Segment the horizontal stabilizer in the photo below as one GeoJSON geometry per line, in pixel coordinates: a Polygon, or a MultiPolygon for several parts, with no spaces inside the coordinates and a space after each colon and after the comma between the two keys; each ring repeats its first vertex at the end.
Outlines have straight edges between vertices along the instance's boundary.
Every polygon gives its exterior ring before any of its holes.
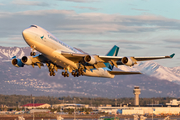
{"type": "Polygon", "coordinates": [[[110,74],[115,75],[122,75],[135,74],[142,74],[139,72],[131,72],[119,71],[108,71],[110,74]]]}
{"type": "Polygon", "coordinates": [[[10,60],[15,59],[16,59],[16,56],[12,56],[14,57],[10,58],[10,60]]]}

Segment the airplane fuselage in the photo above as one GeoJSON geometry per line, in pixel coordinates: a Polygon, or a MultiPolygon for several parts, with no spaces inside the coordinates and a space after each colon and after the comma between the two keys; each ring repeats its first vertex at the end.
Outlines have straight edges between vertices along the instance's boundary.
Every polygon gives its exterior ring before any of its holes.
{"type": "MultiPolygon", "coordinates": [[[[31,46],[31,48],[36,50],[38,51],[48,58],[50,61],[64,69],[69,67],[69,66],[73,68],[74,69],[78,69],[79,65],[79,64],[72,61],[61,55],[61,51],[66,52],[68,52],[82,54],[81,52],[66,44],[59,40],[51,34],[51,33],[40,27],[35,25],[32,25],[32,26],[24,30],[22,34],[23,34],[24,39],[29,46],[31,46]]],[[[84,75],[88,76],[101,77],[105,77],[112,78],[115,76],[111,74],[105,69],[101,68],[98,69],[86,70],[84,74],[84,75]]]]}

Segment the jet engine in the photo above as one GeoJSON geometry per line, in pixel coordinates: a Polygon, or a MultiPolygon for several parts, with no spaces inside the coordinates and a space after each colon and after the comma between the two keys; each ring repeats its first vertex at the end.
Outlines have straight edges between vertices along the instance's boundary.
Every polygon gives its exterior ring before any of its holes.
{"type": "Polygon", "coordinates": [[[30,57],[28,56],[23,56],[21,60],[22,62],[23,63],[27,65],[32,65],[33,63],[30,57]]]}
{"type": "Polygon", "coordinates": [[[121,60],[122,63],[127,66],[133,66],[134,64],[134,63],[131,58],[127,57],[123,57],[121,60]]]}
{"type": "Polygon", "coordinates": [[[87,63],[88,63],[92,65],[96,63],[96,61],[94,57],[89,55],[87,55],[84,57],[84,61],[87,63]]]}
{"type": "Polygon", "coordinates": [[[24,67],[24,63],[21,62],[21,59],[14,59],[11,61],[12,65],[14,65],[16,67],[24,67]]]}

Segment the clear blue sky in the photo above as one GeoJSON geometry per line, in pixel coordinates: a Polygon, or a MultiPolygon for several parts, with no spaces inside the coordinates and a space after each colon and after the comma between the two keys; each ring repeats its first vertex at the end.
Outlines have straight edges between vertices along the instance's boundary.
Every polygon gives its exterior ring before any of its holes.
{"type": "Polygon", "coordinates": [[[106,54],[113,45],[116,45],[120,47],[120,51],[119,56],[154,56],[169,55],[172,53],[176,53],[175,58],[170,60],[161,60],[156,62],[164,66],[171,67],[180,66],[180,61],[179,63],[180,55],[178,54],[180,47],[180,16],[178,13],[180,10],[180,0],[0,0],[0,46],[13,46],[26,47],[28,46],[24,41],[22,37],[22,31],[32,24],[36,24],[44,28],[53,34],[59,39],[73,47],[79,48],[91,54],[97,54],[102,55],[106,54]]]}

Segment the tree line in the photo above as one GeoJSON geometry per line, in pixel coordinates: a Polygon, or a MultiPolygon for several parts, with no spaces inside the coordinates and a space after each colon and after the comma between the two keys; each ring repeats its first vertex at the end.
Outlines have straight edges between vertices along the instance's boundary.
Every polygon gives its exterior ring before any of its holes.
{"type": "MultiPolygon", "coordinates": [[[[1,95],[0,93],[0,103],[1,107],[5,106],[12,107],[17,106],[21,106],[29,103],[33,103],[33,99],[32,99],[34,96],[34,103],[46,103],[51,105],[56,104],[68,103],[70,104],[74,103],[81,104],[88,104],[91,106],[96,106],[96,107],[101,105],[103,106],[109,104],[107,105],[117,106],[125,104],[132,105],[134,104],[134,98],[105,98],[99,97],[95,98],[83,97],[75,97],[65,96],[61,97],[43,96],[35,96],[29,95],[31,96],[19,95],[1,95]]],[[[156,98],[140,98],[139,101],[140,105],[157,104],[164,104],[171,102],[169,101],[173,99],[177,99],[180,100],[178,98],[166,97],[158,97],[156,98]]]]}

